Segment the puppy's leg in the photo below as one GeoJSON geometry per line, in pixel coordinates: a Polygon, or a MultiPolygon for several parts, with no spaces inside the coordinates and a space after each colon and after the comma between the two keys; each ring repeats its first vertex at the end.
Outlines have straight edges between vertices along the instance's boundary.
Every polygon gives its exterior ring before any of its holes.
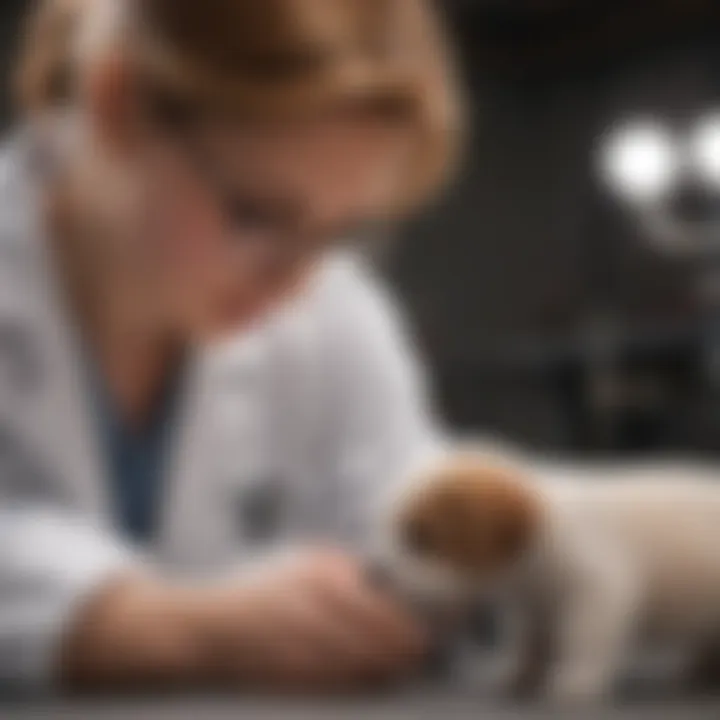
{"type": "Polygon", "coordinates": [[[499,683],[501,693],[516,699],[527,699],[539,695],[547,681],[553,657],[553,641],[556,618],[552,608],[548,602],[538,597],[526,597],[513,609],[508,611],[509,656],[505,658],[501,679],[499,683]]]}
{"type": "Polygon", "coordinates": [[[720,691],[720,640],[708,642],[693,652],[688,666],[684,671],[682,681],[682,690],[693,693],[715,693],[720,691]]]}
{"type": "Polygon", "coordinates": [[[615,573],[597,573],[574,583],[560,611],[558,629],[556,662],[547,686],[547,694],[550,701],[569,702],[590,702],[600,700],[611,691],[635,632],[638,606],[638,595],[633,584],[615,573]]]}

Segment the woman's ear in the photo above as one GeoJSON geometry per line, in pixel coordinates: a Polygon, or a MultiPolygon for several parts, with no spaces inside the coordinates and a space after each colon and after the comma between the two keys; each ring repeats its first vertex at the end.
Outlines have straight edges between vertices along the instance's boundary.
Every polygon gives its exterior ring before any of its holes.
{"type": "Polygon", "coordinates": [[[113,153],[123,153],[132,152],[141,139],[142,129],[140,102],[130,63],[120,51],[104,56],[88,74],[84,89],[86,106],[89,112],[93,133],[100,142],[113,153]]]}

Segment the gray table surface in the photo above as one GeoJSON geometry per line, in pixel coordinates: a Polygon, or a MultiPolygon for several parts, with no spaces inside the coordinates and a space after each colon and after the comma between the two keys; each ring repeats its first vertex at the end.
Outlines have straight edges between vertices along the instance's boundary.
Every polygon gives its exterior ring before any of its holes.
{"type": "Polygon", "coordinates": [[[509,704],[490,697],[486,689],[452,684],[426,685],[384,695],[359,699],[315,701],[211,697],[183,697],[144,699],[66,701],[60,700],[0,702],[0,720],[234,720],[238,718],[277,720],[359,720],[363,718],[379,718],[383,720],[416,720],[440,718],[486,718],[490,720],[549,720],[562,717],[598,720],[720,720],[720,693],[712,698],[680,697],[662,688],[643,689],[613,703],[602,706],[578,708],[561,708],[538,704],[509,704]]]}
{"type": "Polygon", "coordinates": [[[705,697],[689,696],[665,677],[661,664],[659,673],[646,662],[642,672],[632,672],[619,689],[620,699],[602,706],[575,708],[562,708],[536,703],[515,704],[503,702],[493,690],[491,666],[472,655],[455,665],[453,673],[444,673],[392,692],[363,698],[320,701],[188,696],[145,699],[115,699],[74,701],[55,699],[0,702],[0,720],[233,720],[240,718],[279,720],[360,720],[364,718],[378,718],[382,720],[418,720],[440,718],[484,718],[488,720],[552,720],[563,717],[593,720],[720,720],[720,689],[705,697]]]}
{"type": "Polygon", "coordinates": [[[491,720],[542,720],[561,717],[578,718],[585,720],[629,720],[638,718],[651,720],[718,720],[720,716],[720,702],[646,702],[591,709],[555,709],[548,707],[525,707],[496,704],[483,699],[435,693],[411,695],[392,699],[337,702],[300,702],[246,701],[219,699],[188,699],[116,702],[101,702],[0,705],[0,719],[8,720],[232,720],[239,718],[278,720],[307,718],[314,720],[377,718],[392,720],[406,720],[428,718],[487,718],[491,720]]]}

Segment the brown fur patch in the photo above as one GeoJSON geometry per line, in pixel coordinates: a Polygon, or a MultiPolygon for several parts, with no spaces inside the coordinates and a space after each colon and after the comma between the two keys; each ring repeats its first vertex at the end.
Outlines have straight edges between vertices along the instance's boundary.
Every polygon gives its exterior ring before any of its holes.
{"type": "Polygon", "coordinates": [[[454,568],[480,579],[504,570],[521,556],[532,544],[539,531],[543,503],[530,484],[516,471],[490,464],[487,460],[463,458],[444,466],[430,478],[421,483],[402,509],[399,517],[401,542],[413,553],[450,564],[454,568]]]}

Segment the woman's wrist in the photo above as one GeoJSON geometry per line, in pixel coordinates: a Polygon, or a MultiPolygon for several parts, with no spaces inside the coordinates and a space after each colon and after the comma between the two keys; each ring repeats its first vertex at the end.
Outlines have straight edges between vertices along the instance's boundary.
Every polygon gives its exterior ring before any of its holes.
{"type": "Polygon", "coordinates": [[[120,685],[201,684],[211,679],[213,655],[207,625],[210,614],[205,607],[201,591],[173,587],[145,577],[134,576],[117,579],[98,591],[84,607],[69,629],[61,650],[59,671],[62,686],[72,689],[101,689],[120,685]]]}

